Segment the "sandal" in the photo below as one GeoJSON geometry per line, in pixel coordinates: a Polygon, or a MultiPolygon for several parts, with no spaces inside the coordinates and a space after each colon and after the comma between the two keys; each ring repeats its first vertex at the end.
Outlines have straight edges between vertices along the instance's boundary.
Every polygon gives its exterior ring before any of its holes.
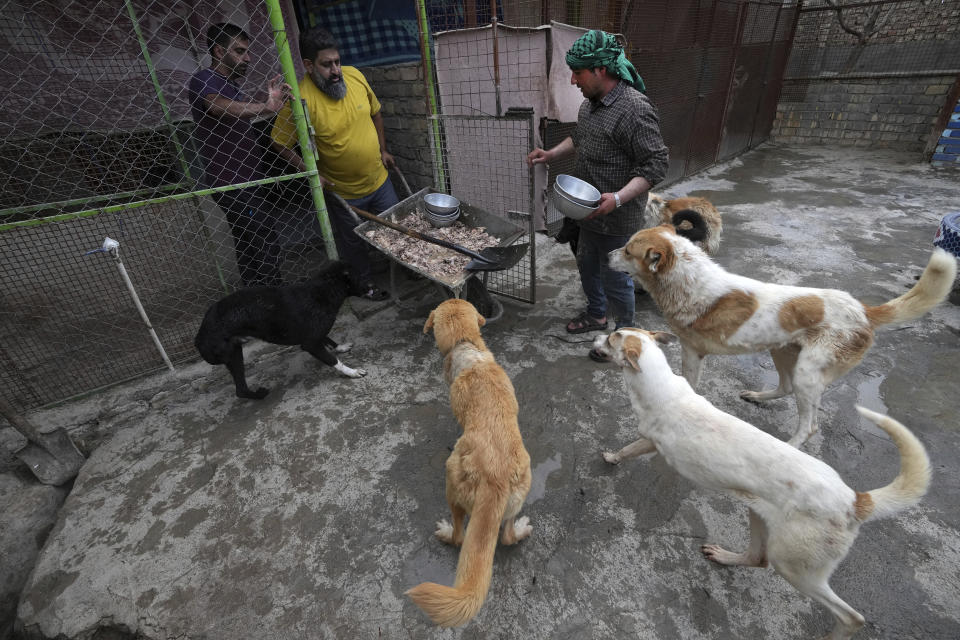
{"type": "Polygon", "coordinates": [[[386,291],[381,289],[371,283],[368,287],[368,291],[361,296],[363,298],[372,301],[382,301],[388,299],[391,295],[386,291]]]}
{"type": "Polygon", "coordinates": [[[586,311],[579,315],[568,322],[566,326],[566,331],[572,334],[576,334],[606,329],[608,325],[607,321],[600,322],[590,316],[586,311]]]}
{"type": "Polygon", "coordinates": [[[594,361],[600,363],[607,363],[611,361],[610,357],[601,353],[594,348],[592,348],[588,354],[589,358],[594,361]]]}

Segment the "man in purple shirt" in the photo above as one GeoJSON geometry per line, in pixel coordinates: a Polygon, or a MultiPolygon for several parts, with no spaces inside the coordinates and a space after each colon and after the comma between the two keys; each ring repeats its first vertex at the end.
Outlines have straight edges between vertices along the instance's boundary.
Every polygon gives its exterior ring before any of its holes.
{"type": "MultiPolygon", "coordinates": [[[[274,115],[289,97],[290,86],[282,83],[280,74],[268,82],[266,102],[252,102],[237,86],[246,73],[250,60],[248,49],[250,38],[239,26],[220,22],[207,30],[207,41],[211,57],[211,67],[194,73],[187,88],[193,117],[196,123],[195,138],[199,145],[199,152],[205,163],[205,179],[207,186],[216,187],[241,183],[265,178],[262,165],[265,149],[253,120],[262,115],[274,115]]],[[[234,239],[238,267],[244,286],[280,284],[280,247],[271,221],[263,187],[253,186],[216,193],[212,197],[225,214],[234,239]]],[[[287,150],[276,148],[282,157],[287,158],[287,150]]]]}

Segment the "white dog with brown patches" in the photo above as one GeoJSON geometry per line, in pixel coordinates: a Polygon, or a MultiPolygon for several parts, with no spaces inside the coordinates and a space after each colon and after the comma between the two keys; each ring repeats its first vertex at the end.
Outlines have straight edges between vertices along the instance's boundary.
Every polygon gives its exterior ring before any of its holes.
{"type": "Polygon", "coordinates": [[[426,581],[405,592],[439,626],[459,626],[473,618],[482,606],[491,582],[493,563],[500,525],[503,521],[502,544],[512,545],[528,537],[533,532],[526,517],[515,520],[531,486],[530,458],[523,444],[517,421],[518,408],[512,383],[486,346],[479,331],[486,319],[466,300],[452,299],[442,303],[429,314],[423,333],[433,330],[438,349],[444,357],[443,365],[444,377],[450,388],[451,409],[464,430],[446,463],[446,495],[453,521],[452,526],[444,520],[439,523],[435,535],[445,543],[462,546],[453,588],[426,581]],[[464,533],[464,519],[468,514],[470,519],[464,533]]]}
{"type": "Polygon", "coordinates": [[[879,306],[865,306],[846,292],[766,283],[726,272],[690,241],[677,235],[672,226],[665,225],[637,232],[623,248],[610,253],[610,267],[630,273],[641,282],[682,344],[682,374],[695,389],[699,380],[703,358],[709,354],[740,354],[769,350],[780,378],[777,389],[766,391],[742,391],[740,396],[747,401],[760,402],[795,394],[798,410],[798,426],[789,443],[799,448],[816,430],[820,398],[827,385],[859,363],[873,342],[874,329],[882,325],[913,320],[943,301],[949,293],[957,271],[956,259],[944,250],[935,249],[923,274],[909,292],[879,306]]]}
{"type": "Polygon", "coordinates": [[[862,494],[848,487],[833,468],[741,420],[721,411],[695,392],[685,379],[674,374],[656,342],[670,342],[674,335],[633,329],[620,329],[609,336],[599,335],[593,346],[619,365],[643,437],[615,453],[602,454],[610,464],[655,451],[682,476],[705,488],[724,490],[749,506],[751,536],[747,551],[738,554],[709,543],[701,548],[706,557],[720,564],[763,567],[768,563],[797,590],[827,607],[838,620],[828,639],[846,640],[864,625],[864,617],[837,596],[827,583],[835,568],[847,554],[863,522],[893,514],[918,502],[929,486],[931,471],[925,448],[909,430],[895,420],[858,406],[859,413],[886,431],[900,451],[900,472],[889,485],[862,494]]]}

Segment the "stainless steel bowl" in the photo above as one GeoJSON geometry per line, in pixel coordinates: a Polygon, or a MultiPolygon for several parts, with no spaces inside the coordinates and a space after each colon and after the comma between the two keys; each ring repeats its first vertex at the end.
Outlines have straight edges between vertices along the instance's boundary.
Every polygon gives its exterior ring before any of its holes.
{"type": "Polygon", "coordinates": [[[596,207],[600,200],[601,196],[601,192],[592,185],[587,182],[570,175],[564,174],[558,174],[554,185],[559,189],[560,193],[576,203],[589,206],[596,207]]]}
{"type": "Polygon", "coordinates": [[[432,226],[440,228],[453,225],[459,217],[461,212],[459,207],[452,212],[445,214],[438,214],[427,209],[424,214],[427,220],[432,226]]]}
{"type": "Polygon", "coordinates": [[[558,210],[566,216],[577,220],[585,218],[596,210],[596,206],[589,206],[574,201],[565,196],[558,186],[555,185],[553,192],[553,204],[558,210]]]}
{"type": "Polygon", "coordinates": [[[430,193],[423,197],[426,208],[433,213],[442,214],[448,214],[457,210],[460,205],[460,201],[456,198],[447,194],[439,193],[430,193]]]}

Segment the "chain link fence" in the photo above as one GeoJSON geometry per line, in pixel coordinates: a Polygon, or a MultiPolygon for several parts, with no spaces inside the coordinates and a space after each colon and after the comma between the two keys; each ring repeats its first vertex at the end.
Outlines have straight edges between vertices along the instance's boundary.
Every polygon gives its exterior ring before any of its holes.
{"type": "MultiPolygon", "coordinates": [[[[282,72],[266,3],[171,2],[118,0],[39,2],[3,0],[0,15],[0,71],[5,89],[0,100],[0,387],[12,403],[27,409],[197,358],[192,339],[203,313],[212,302],[245,283],[301,280],[324,259],[325,246],[313,203],[302,199],[309,179],[275,167],[276,157],[249,155],[233,179],[219,181],[212,192],[197,151],[202,134],[192,116],[188,85],[194,72],[211,64],[205,30],[215,21],[241,23],[250,35],[245,77],[237,81],[253,100],[263,100],[268,79],[282,72]],[[233,216],[226,204],[242,199],[243,207],[275,222],[269,226],[233,216]],[[103,251],[107,237],[119,243],[119,249],[103,251]]],[[[249,129],[221,133],[228,141],[245,134],[265,149],[270,119],[246,119],[249,129]]]]}

